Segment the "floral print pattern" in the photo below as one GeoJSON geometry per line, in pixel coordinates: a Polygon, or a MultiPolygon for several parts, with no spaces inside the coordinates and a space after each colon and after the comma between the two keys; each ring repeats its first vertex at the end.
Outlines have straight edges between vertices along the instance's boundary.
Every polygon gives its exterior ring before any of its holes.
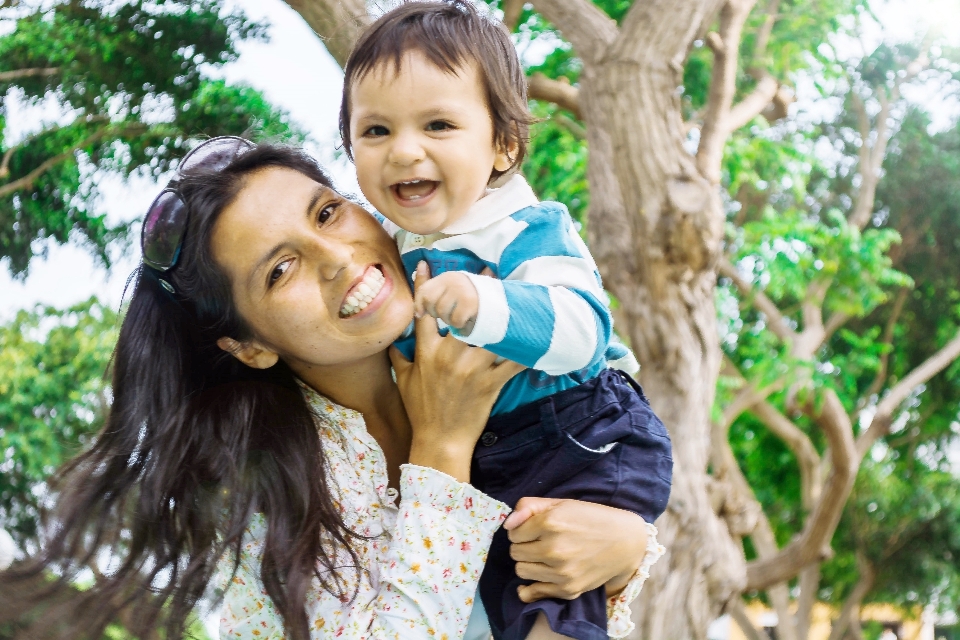
{"type": "MultiPolygon", "coordinates": [[[[307,606],[312,638],[416,639],[451,640],[463,638],[492,536],[511,510],[507,506],[437,470],[408,464],[401,467],[400,493],[389,487],[385,456],[358,412],[339,406],[304,385],[304,392],[315,414],[332,484],[337,490],[336,503],[348,528],[366,537],[353,542],[360,566],[356,571],[348,569],[342,573],[346,593],[357,595],[347,602],[320,588],[317,580],[308,594],[307,606]]],[[[258,515],[253,518],[243,539],[239,567],[233,575],[233,557],[225,557],[220,564],[220,583],[225,591],[220,626],[220,638],[279,640],[284,637],[282,622],[259,578],[260,557],[266,532],[265,520],[258,515]]],[[[632,631],[629,604],[636,596],[660,552],[653,526],[647,525],[652,531],[645,562],[623,592],[607,602],[611,637],[621,637],[632,631]]],[[[346,556],[341,566],[350,566],[346,556]]]]}

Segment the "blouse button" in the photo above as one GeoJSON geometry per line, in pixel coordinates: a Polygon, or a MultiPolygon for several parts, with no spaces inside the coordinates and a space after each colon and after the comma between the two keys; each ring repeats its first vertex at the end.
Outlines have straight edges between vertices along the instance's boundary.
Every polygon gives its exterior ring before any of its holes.
{"type": "Polygon", "coordinates": [[[398,492],[395,488],[389,487],[391,488],[388,488],[386,493],[387,497],[393,500],[398,496],[398,492]]]}
{"type": "Polygon", "coordinates": [[[486,432],[482,434],[480,441],[482,445],[487,446],[491,446],[496,443],[498,439],[497,435],[492,432],[486,432]]]}
{"type": "Polygon", "coordinates": [[[422,246],[424,243],[424,239],[423,235],[413,234],[410,239],[412,244],[418,246],[422,246]]]}

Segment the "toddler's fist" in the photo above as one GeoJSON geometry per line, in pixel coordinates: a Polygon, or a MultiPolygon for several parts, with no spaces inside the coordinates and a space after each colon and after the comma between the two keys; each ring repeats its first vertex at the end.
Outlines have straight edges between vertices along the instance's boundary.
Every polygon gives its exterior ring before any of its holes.
{"type": "Polygon", "coordinates": [[[464,272],[450,271],[434,277],[417,288],[414,299],[416,316],[421,317],[425,314],[444,321],[448,325],[455,328],[463,336],[469,335],[475,325],[479,306],[479,297],[475,286],[464,272]]]}

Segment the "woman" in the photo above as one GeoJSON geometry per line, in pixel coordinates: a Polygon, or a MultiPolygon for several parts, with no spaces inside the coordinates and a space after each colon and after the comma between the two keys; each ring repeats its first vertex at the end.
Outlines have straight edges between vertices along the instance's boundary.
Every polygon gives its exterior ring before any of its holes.
{"type": "MultiPolygon", "coordinates": [[[[81,599],[71,637],[100,637],[105,624],[123,607],[132,606],[131,631],[142,636],[162,623],[171,637],[180,637],[186,619],[211,584],[226,586],[222,635],[303,638],[331,634],[355,638],[454,638],[463,635],[486,549],[509,509],[468,485],[471,455],[500,387],[520,368],[511,362],[496,364],[492,354],[437,335],[432,319],[419,319],[415,364],[386,349],[411,322],[412,304],[395,246],[373,216],[335,192],[316,162],[297,150],[223,138],[208,141],[183,160],[179,180],[158,197],[144,224],[144,263],[120,333],[113,372],[114,401],[106,427],[89,450],[68,465],[60,478],[58,506],[40,556],[7,576],[26,578],[54,566],[67,579],[108,552],[114,562],[81,599]],[[367,298],[361,313],[342,313],[347,296],[367,298]]],[[[629,616],[623,604],[640,588],[645,550],[644,524],[635,515],[595,505],[530,501],[511,522],[519,574],[535,581],[524,597],[563,596],[604,584],[613,592],[624,590],[613,618],[629,616]]]]}

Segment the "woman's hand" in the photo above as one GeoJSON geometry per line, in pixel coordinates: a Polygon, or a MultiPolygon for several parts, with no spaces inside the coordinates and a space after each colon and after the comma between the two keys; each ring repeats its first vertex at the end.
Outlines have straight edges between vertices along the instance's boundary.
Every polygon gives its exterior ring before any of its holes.
{"type": "MultiPolygon", "coordinates": [[[[472,451],[488,419],[493,405],[503,385],[525,367],[511,361],[496,362],[497,357],[487,350],[470,346],[450,335],[439,336],[436,320],[427,314],[415,320],[416,346],[414,362],[407,361],[396,347],[390,347],[390,356],[396,375],[398,386],[412,426],[413,434],[409,463],[435,468],[463,482],[469,482],[472,451]]],[[[429,272],[425,262],[418,264],[415,281],[415,290],[429,280],[429,272]]]]}
{"type": "Polygon", "coordinates": [[[516,509],[504,523],[511,542],[510,556],[517,561],[516,570],[518,577],[536,582],[519,588],[519,598],[526,603],[549,597],[571,599],[605,584],[608,597],[619,593],[627,584],[641,564],[646,553],[647,535],[643,518],[630,512],[598,504],[573,500],[528,497],[520,499],[516,509]]]}

